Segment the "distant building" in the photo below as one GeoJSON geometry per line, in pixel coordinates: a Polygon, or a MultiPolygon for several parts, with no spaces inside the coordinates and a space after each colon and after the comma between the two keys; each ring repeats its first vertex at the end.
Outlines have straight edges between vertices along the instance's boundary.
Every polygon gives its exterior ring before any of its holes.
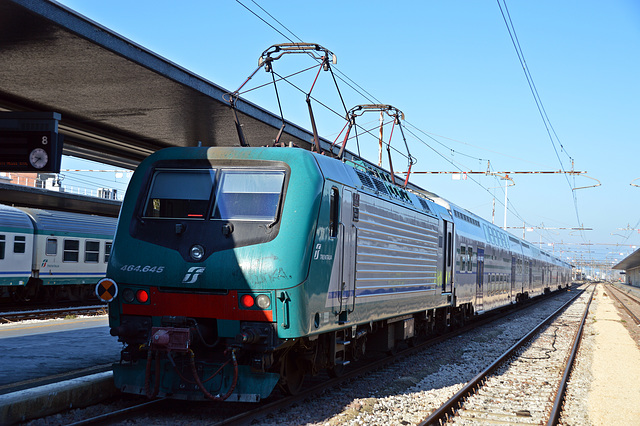
{"type": "Polygon", "coordinates": [[[43,188],[43,182],[40,178],[39,173],[28,173],[6,172],[0,172],[0,182],[8,183],[38,188],[43,188]]]}
{"type": "Polygon", "coordinates": [[[106,199],[117,200],[122,198],[121,193],[119,198],[118,190],[113,188],[93,188],[93,189],[74,187],[63,185],[64,176],[59,174],[49,173],[28,173],[0,172],[0,183],[6,183],[43,189],[51,191],[72,193],[82,195],[97,197],[106,199]]]}
{"type": "Polygon", "coordinates": [[[622,270],[625,272],[625,280],[626,284],[635,286],[640,287],[640,249],[638,249],[619,263],[611,269],[622,270]]]}

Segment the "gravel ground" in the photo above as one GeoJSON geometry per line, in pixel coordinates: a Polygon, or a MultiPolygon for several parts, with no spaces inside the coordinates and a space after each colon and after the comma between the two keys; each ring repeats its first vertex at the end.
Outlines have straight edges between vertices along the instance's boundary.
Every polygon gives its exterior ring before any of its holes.
{"type": "MultiPolygon", "coordinates": [[[[252,425],[405,425],[417,424],[426,418],[430,412],[448,399],[470,379],[492,362],[501,353],[527,333],[532,325],[546,317],[560,305],[560,297],[511,316],[429,348],[383,369],[326,392],[312,400],[308,400],[273,415],[255,420],[252,425]]],[[[589,397],[589,390],[594,379],[591,369],[597,333],[595,326],[595,314],[590,314],[574,370],[568,388],[564,414],[560,422],[564,425],[596,425],[589,416],[589,405],[595,404],[589,397]]],[[[203,419],[203,411],[194,406],[192,410],[187,410],[175,415],[167,415],[159,419],[133,419],[120,424],[150,424],[165,425],[210,423],[203,419]]],[[[31,426],[42,425],[67,424],[78,419],[82,410],[27,423],[31,426]]],[[[591,312],[595,312],[602,297],[598,297],[592,305],[591,312]]]]}
{"type": "Polygon", "coordinates": [[[588,394],[593,378],[591,370],[594,349],[595,335],[595,331],[593,326],[594,320],[594,310],[597,306],[598,300],[596,295],[590,309],[590,313],[587,319],[579,349],[574,362],[574,366],[565,392],[565,401],[562,414],[559,423],[561,425],[572,426],[593,425],[589,418],[588,401],[588,394]]]}
{"type": "Polygon", "coordinates": [[[253,424],[268,425],[407,425],[420,423],[436,408],[446,401],[468,381],[497,358],[502,352],[514,344],[530,330],[532,325],[545,318],[561,304],[560,297],[511,316],[466,334],[429,348],[419,354],[411,356],[379,372],[360,379],[317,398],[268,418],[255,420],[253,424]]]}

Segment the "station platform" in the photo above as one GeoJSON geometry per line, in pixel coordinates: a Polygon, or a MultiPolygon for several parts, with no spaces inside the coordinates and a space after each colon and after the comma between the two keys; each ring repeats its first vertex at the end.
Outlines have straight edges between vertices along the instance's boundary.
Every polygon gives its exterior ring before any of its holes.
{"type": "Polygon", "coordinates": [[[3,361],[0,365],[0,425],[11,424],[59,412],[67,408],[84,406],[96,403],[117,393],[112,380],[111,363],[119,361],[121,345],[109,332],[107,316],[25,322],[0,325],[0,351],[3,361]]]}
{"type": "Polygon", "coordinates": [[[34,321],[0,325],[0,351],[3,361],[0,365],[0,394],[22,382],[34,382],[53,376],[102,365],[106,365],[119,361],[121,345],[109,332],[108,321],[106,316],[101,316],[60,320],[34,321]]]}
{"type": "Polygon", "coordinates": [[[640,287],[638,286],[633,286],[623,283],[614,283],[612,284],[621,290],[637,298],[640,298],[640,287]]]}

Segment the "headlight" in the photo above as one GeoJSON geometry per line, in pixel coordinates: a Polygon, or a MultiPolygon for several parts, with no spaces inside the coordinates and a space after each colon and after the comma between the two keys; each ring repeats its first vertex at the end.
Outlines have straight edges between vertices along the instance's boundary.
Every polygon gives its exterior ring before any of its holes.
{"type": "Polygon", "coordinates": [[[196,261],[200,261],[204,257],[205,251],[204,247],[198,244],[196,244],[191,247],[189,252],[192,259],[196,261]]]}
{"type": "Polygon", "coordinates": [[[132,303],[135,299],[135,295],[133,290],[129,288],[127,288],[122,291],[122,296],[123,300],[127,303],[132,303]]]}
{"type": "Polygon", "coordinates": [[[256,299],[256,303],[260,308],[265,310],[269,308],[271,303],[270,299],[267,295],[263,294],[259,294],[256,299]]]}

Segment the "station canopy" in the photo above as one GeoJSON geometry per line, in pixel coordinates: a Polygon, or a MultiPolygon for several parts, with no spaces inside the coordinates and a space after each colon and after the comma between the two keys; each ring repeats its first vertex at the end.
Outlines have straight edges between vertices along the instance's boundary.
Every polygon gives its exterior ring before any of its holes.
{"type": "MultiPolygon", "coordinates": [[[[61,113],[60,132],[65,138],[63,154],[70,155],[132,169],[149,154],[161,148],[195,146],[201,141],[203,146],[239,145],[231,108],[222,96],[230,91],[192,73],[60,4],[44,0],[0,0],[0,111],[51,111],[61,113]]],[[[246,142],[253,147],[271,144],[281,125],[280,117],[240,98],[236,103],[246,142]]],[[[313,142],[312,133],[287,121],[283,138],[305,148],[313,142]]]]}
{"type": "Polygon", "coordinates": [[[634,269],[640,267],[640,248],[611,268],[618,270],[629,270],[634,269]]]}

